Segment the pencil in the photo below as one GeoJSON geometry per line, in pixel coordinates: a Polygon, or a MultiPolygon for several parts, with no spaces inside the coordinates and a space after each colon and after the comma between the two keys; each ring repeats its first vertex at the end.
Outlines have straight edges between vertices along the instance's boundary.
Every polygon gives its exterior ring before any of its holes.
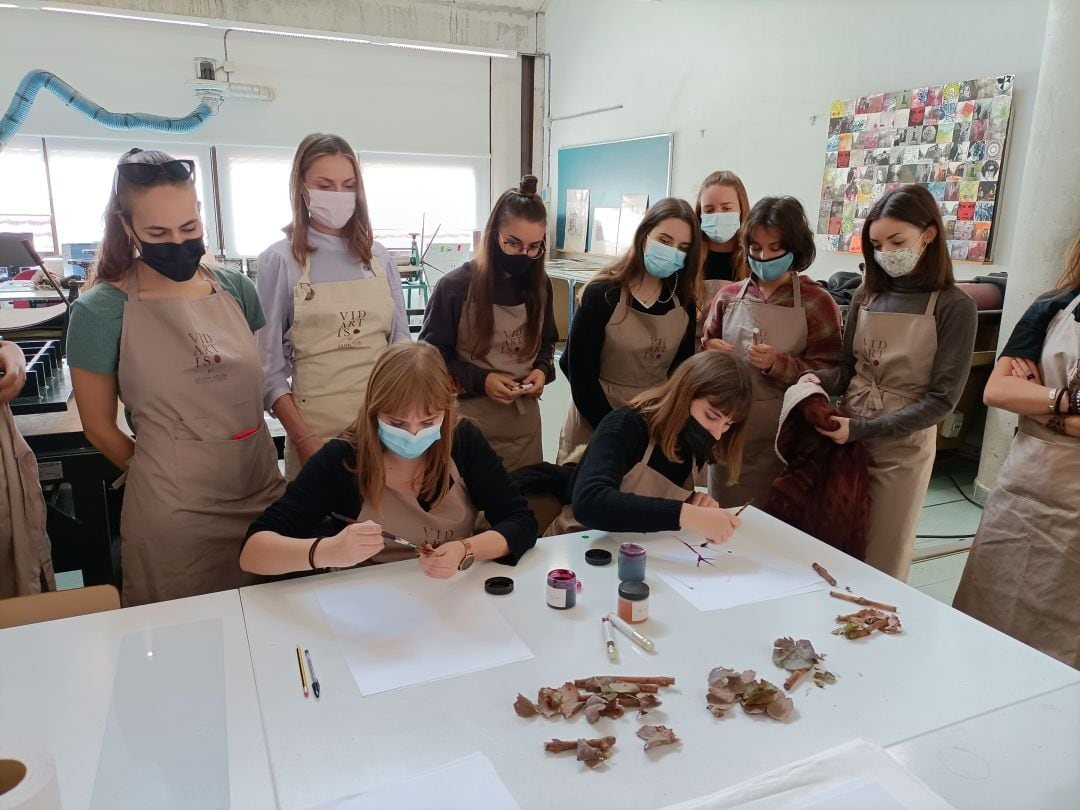
{"type": "Polygon", "coordinates": [[[309,691],[300,647],[298,646],[296,649],[297,658],[303,690],[304,697],[307,698],[309,695],[309,691]]]}
{"type": "Polygon", "coordinates": [[[747,502],[734,513],[736,517],[742,514],[745,509],[753,503],[753,498],[747,502]]]}

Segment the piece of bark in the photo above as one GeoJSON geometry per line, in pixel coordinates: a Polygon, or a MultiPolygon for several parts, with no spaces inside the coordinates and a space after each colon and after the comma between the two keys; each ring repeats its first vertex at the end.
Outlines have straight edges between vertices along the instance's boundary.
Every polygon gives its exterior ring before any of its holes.
{"type": "Polygon", "coordinates": [[[584,742],[592,747],[604,749],[612,747],[616,741],[614,737],[609,736],[604,738],[577,740],[561,740],[556,738],[544,744],[545,751],[557,753],[576,750],[579,742],[584,742]]]}
{"type": "Polygon", "coordinates": [[[784,689],[787,691],[791,691],[799,680],[813,668],[807,668],[793,671],[786,680],[784,684],[784,689]]]}
{"type": "Polygon", "coordinates": [[[836,587],[838,584],[836,579],[822,566],[815,562],[811,564],[813,570],[832,587],[836,587]]]}
{"type": "Polygon", "coordinates": [[[647,684],[661,686],[674,686],[676,678],[669,676],[648,676],[644,677],[638,676],[594,676],[584,679],[579,679],[574,681],[575,686],[582,687],[586,687],[592,682],[608,683],[617,682],[639,684],[647,684]]]}
{"type": "Polygon", "coordinates": [[[895,613],[898,607],[891,605],[871,600],[861,596],[853,596],[845,593],[834,591],[830,591],[830,596],[839,599],[861,605],[895,613]]]}

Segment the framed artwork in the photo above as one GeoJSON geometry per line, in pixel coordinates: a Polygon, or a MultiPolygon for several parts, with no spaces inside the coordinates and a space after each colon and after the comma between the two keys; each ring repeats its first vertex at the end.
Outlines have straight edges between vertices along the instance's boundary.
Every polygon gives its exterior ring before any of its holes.
{"type": "Polygon", "coordinates": [[[932,194],[943,216],[950,257],[956,260],[987,262],[991,261],[993,231],[1003,175],[1013,93],[1013,74],[836,100],[831,104],[817,226],[818,244],[829,251],[861,253],[862,224],[872,204],[900,184],[920,184],[932,194]]]}

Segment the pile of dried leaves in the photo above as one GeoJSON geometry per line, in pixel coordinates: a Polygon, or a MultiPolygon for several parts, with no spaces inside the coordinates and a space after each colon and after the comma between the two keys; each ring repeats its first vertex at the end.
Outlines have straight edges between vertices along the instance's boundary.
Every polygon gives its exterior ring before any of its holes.
{"type": "Polygon", "coordinates": [[[654,677],[622,678],[615,676],[596,676],[591,678],[565,682],[560,688],[542,687],[535,703],[519,693],[514,705],[515,712],[522,717],[531,717],[539,714],[549,718],[562,714],[567,720],[583,710],[588,723],[594,724],[602,717],[621,718],[627,709],[636,709],[640,717],[661,705],[658,693],[660,687],[674,685],[674,677],[654,677]]]}
{"type": "Polygon", "coordinates": [[[746,714],[766,714],[776,720],[784,720],[789,716],[794,707],[793,701],[784,695],[778,687],[764,679],[756,680],[756,673],[752,670],[746,670],[741,673],[729,668],[719,667],[710,671],[708,679],[709,687],[706,694],[708,710],[716,717],[720,718],[737,704],[741,704],[746,714]]]}
{"type": "Polygon", "coordinates": [[[594,768],[611,757],[611,749],[616,741],[613,736],[603,738],[593,739],[579,739],[575,741],[566,741],[555,738],[544,745],[546,751],[556,753],[575,750],[577,761],[582,762],[589,768],[594,768]]]}
{"type": "Polygon", "coordinates": [[[790,637],[784,637],[774,640],[773,657],[774,663],[791,673],[784,684],[785,690],[791,691],[799,680],[813,669],[813,682],[820,688],[836,683],[835,675],[819,667],[825,656],[817,654],[809,640],[801,639],[796,642],[790,637]]]}
{"type": "Polygon", "coordinates": [[[901,632],[901,624],[898,616],[894,613],[889,613],[873,608],[866,608],[853,614],[836,616],[836,622],[842,625],[832,631],[834,635],[842,635],[849,639],[855,639],[868,636],[875,632],[894,634],[901,632]]]}

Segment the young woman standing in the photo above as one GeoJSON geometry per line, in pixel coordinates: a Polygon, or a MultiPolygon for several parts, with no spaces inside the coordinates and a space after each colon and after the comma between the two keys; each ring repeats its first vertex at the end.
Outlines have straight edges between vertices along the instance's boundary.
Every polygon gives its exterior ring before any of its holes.
{"type": "Polygon", "coordinates": [[[737,485],[732,485],[730,471],[710,467],[709,492],[722,506],[740,505],[752,499],[761,504],[783,466],[774,449],[784,392],[805,371],[835,363],[840,349],[841,320],[838,307],[829,293],[801,273],[811,265],[817,251],[801,204],[792,197],[766,197],[753,206],[740,233],[751,274],[740,283],[724,287],[713,302],[702,336],[703,348],[731,352],[748,360],[753,372],[754,406],[748,418],[746,445],[737,485]]]}
{"type": "Polygon", "coordinates": [[[194,183],[194,163],[136,149],[121,157],[105,218],[105,231],[90,287],[72,306],[67,348],[75,397],[86,437],[111,463],[127,470],[121,526],[124,605],[134,605],[239,587],[254,581],[239,568],[238,557],[246,526],[284,491],[273,443],[265,424],[262,402],[263,373],[252,333],[265,323],[253,284],[238,272],[210,268],[203,263],[205,248],[194,183]],[[117,427],[117,395],[130,413],[135,441],[117,427]]]}
{"type": "Polygon", "coordinates": [[[643,218],[624,257],[600,271],[585,288],[575,314],[560,365],[569,380],[572,397],[563,426],[557,460],[561,464],[580,446],[586,444],[601,420],[613,410],[622,407],[640,393],[665,381],[679,364],[694,353],[697,309],[696,275],[693,269],[699,266],[701,242],[697,218],[686,201],[668,197],[653,205],[643,218]]]}
{"type": "Polygon", "coordinates": [[[517,188],[503,193],[492,210],[476,257],[440,279],[428,303],[420,338],[439,348],[460,391],[459,411],[476,423],[501,458],[507,471],[542,462],[541,420],[538,400],[546,384],[554,379],[554,343],[559,339],[553,315],[551,285],[544,268],[547,212],[537,190],[537,177],[526,175],[517,188]]]}
{"type": "Polygon", "coordinates": [[[739,230],[751,210],[745,186],[736,174],[726,169],[712,173],[704,179],[698,194],[695,209],[704,238],[702,273],[704,294],[701,306],[703,316],[699,318],[698,339],[704,322],[704,318],[717,294],[723,287],[746,276],[745,257],[738,238],[739,230]]]}
{"type": "Polygon", "coordinates": [[[264,405],[280,420],[286,431],[286,475],[291,479],[322,444],[345,429],[355,417],[377,356],[389,343],[410,339],[399,273],[386,248],[374,241],[359,163],[350,145],[336,135],[312,134],[303,139],[296,152],[289,182],[293,216],[286,238],[268,248],[258,259],[257,286],[268,323],[256,336],[266,375],[264,405]]]}
{"type": "Polygon", "coordinates": [[[968,378],[977,322],[976,303],[956,286],[940,213],[934,198],[923,186],[904,185],[885,195],[872,207],[864,224],[861,242],[866,275],[847,316],[839,367],[809,375],[832,393],[843,394],[843,409],[850,417],[834,417],[841,427],[832,432],[818,430],[839,443],[865,441],[870,453],[870,509],[865,562],[903,581],[907,578],[919,520],[936,453],[936,425],[955,408],[968,378]]]}

